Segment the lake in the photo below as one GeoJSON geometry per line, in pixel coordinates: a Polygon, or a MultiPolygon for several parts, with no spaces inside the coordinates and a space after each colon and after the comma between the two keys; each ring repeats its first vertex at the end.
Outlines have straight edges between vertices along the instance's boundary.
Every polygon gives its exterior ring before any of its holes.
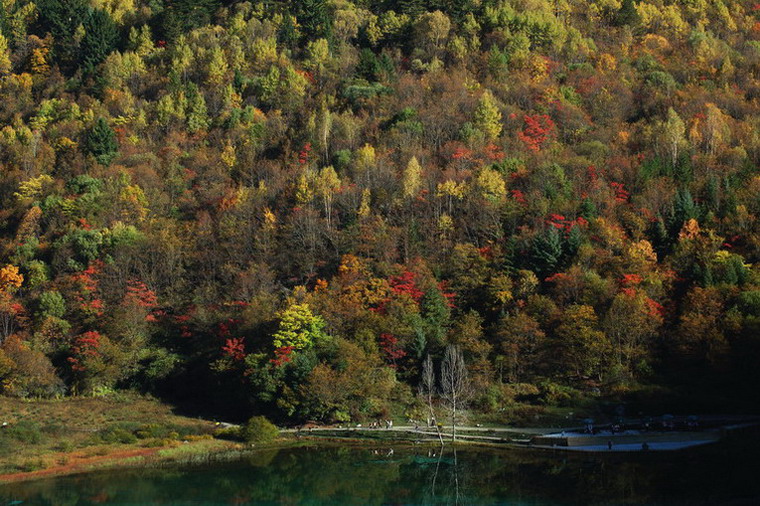
{"type": "Polygon", "coordinates": [[[757,440],[732,441],[681,452],[653,452],[637,454],[570,454],[557,451],[459,448],[455,453],[450,446],[441,451],[425,447],[390,447],[322,446],[258,451],[232,462],[162,468],[105,471],[0,486],[0,504],[48,504],[52,505],[109,504],[309,504],[503,504],[526,505],[624,504],[760,504],[760,470],[757,440]]]}

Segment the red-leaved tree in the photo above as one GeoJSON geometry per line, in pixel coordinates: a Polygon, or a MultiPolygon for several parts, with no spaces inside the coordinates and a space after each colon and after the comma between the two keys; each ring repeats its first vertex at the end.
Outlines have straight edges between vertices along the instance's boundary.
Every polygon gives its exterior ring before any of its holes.
{"type": "Polygon", "coordinates": [[[522,131],[518,132],[518,136],[523,142],[529,150],[536,152],[540,151],[545,143],[555,134],[555,124],[551,118],[547,115],[536,115],[530,116],[524,116],[525,127],[522,131]]]}

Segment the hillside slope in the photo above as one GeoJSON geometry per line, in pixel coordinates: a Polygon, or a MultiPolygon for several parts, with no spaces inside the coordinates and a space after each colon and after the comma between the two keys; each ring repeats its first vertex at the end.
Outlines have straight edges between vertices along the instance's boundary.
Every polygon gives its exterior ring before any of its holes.
{"type": "Polygon", "coordinates": [[[0,388],[6,396],[101,394],[124,388],[146,391],[211,412],[242,416],[259,413],[282,420],[345,421],[400,413],[425,418],[415,397],[425,356],[432,356],[436,375],[446,346],[458,346],[468,365],[471,407],[497,418],[508,417],[516,403],[574,404],[586,397],[640,395],[673,399],[685,391],[694,402],[719,398],[748,412],[758,409],[746,396],[758,388],[760,300],[760,180],[757,165],[760,154],[760,7],[745,1],[390,1],[223,2],[212,0],[1,0],[0,34],[0,388]]]}

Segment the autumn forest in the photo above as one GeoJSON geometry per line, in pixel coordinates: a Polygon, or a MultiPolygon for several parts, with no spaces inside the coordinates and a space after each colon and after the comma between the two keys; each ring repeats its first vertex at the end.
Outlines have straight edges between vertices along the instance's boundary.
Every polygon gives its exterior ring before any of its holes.
{"type": "Polygon", "coordinates": [[[146,393],[222,417],[264,415],[281,423],[357,421],[422,410],[419,389],[427,356],[437,370],[448,345],[462,351],[471,388],[467,408],[502,423],[552,407],[597,400],[682,403],[693,409],[758,411],[760,342],[760,4],[739,0],[320,0],[239,2],[212,0],[0,0],[0,394],[12,397],[100,396],[124,390],[146,393]]]}

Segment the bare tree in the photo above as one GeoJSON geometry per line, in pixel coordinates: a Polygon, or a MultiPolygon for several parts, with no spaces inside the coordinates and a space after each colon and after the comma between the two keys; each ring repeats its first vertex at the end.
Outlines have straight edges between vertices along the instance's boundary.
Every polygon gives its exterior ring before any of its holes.
{"type": "Polygon", "coordinates": [[[435,375],[431,356],[428,354],[423,364],[422,381],[420,389],[420,393],[424,396],[428,406],[430,418],[435,426],[442,446],[444,443],[440,428],[436,420],[433,404],[433,397],[435,393],[436,387],[435,375]]]}
{"type": "Polygon", "coordinates": [[[442,397],[448,406],[452,427],[452,440],[456,441],[456,418],[457,410],[462,409],[471,395],[471,384],[469,380],[465,362],[461,349],[455,345],[448,345],[446,349],[441,368],[441,375],[442,397]]]}

